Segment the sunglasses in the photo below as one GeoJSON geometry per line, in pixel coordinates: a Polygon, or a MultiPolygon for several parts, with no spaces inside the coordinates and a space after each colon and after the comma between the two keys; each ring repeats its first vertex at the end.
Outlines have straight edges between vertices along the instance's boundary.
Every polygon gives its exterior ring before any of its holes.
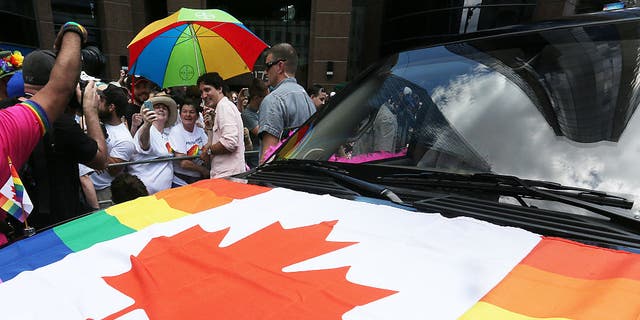
{"type": "Polygon", "coordinates": [[[278,59],[273,61],[272,61],[265,64],[266,65],[266,69],[264,70],[268,70],[273,66],[279,63],[280,62],[288,61],[285,59],[278,59]]]}

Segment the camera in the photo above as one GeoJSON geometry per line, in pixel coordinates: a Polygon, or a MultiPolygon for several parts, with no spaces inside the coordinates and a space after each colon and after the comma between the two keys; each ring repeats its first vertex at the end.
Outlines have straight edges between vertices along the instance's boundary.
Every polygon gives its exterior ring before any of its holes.
{"type": "Polygon", "coordinates": [[[94,46],[88,46],[81,50],[82,64],[82,70],[91,75],[100,75],[106,63],[106,59],[100,50],[100,49],[94,46]]]}

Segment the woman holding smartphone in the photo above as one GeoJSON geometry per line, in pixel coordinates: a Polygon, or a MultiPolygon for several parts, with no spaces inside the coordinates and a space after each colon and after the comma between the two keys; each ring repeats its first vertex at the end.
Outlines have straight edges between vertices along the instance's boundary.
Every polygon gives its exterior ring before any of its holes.
{"type": "MultiPolygon", "coordinates": [[[[164,96],[158,95],[144,102],[141,111],[144,119],[144,123],[135,134],[134,141],[136,148],[136,152],[133,157],[133,161],[149,160],[160,157],[168,157],[173,155],[167,146],[169,139],[170,126],[176,122],[177,114],[177,106],[175,101],[169,96],[164,96]]],[[[129,166],[129,173],[137,176],[146,186],[149,194],[153,194],[159,191],[171,188],[174,173],[172,161],[164,161],[160,162],[136,164],[129,166]]]]}

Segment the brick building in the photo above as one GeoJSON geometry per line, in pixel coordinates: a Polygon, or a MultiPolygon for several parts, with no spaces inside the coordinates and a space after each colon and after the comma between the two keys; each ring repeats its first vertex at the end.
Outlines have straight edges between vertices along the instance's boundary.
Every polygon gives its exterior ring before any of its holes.
{"type": "MultiPolygon", "coordinates": [[[[26,53],[36,48],[50,48],[60,24],[73,19],[90,29],[90,42],[101,49],[106,59],[106,66],[98,76],[115,79],[121,66],[128,64],[127,44],[148,23],[165,17],[183,7],[194,8],[215,8],[225,10],[240,20],[269,45],[284,41],[292,43],[300,55],[300,67],[296,78],[304,86],[319,82],[331,91],[337,85],[347,82],[383,55],[396,49],[398,43],[410,43],[412,39],[435,42],[445,40],[455,35],[530,21],[578,13],[598,11],[611,0],[460,0],[438,1],[344,0],[278,0],[258,1],[196,0],[4,0],[0,2],[0,47],[6,49],[18,49],[26,53]]],[[[259,77],[264,69],[263,58],[258,58],[254,74],[259,77]]],[[[232,84],[243,85],[249,76],[232,79],[232,84]]],[[[635,0],[624,1],[627,6],[635,5],[635,0]]]]}

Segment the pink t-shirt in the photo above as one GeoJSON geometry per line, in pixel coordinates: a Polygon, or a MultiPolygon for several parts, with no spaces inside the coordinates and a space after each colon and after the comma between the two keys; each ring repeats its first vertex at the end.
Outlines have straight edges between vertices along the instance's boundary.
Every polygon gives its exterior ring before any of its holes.
{"type": "MultiPolygon", "coordinates": [[[[50,127],[49,121],[42,107],[30,99],[16,105],[0,110],[0,184],[4,185],[7,180],[10,176],[10,171],[8,163],[9,156],[15,168],[20,168],[27,160],[37,143],[50,127]]],[[[0,246],[8,241],[5,235],[0,233],[0,246]]],[[[6,213],[0,209],[0,221],[4,220],[6,213]]]]}
{"type": "Polygon", "coordinates": [[[26,161],[34,148],[40,139],[50,127],[49,121],[42,107],[30,99],[16,105],[0,110],[0,182],[3,186],[10,176],[7,156],[10,157],[15,168],[20,168],[26,161]]]}

